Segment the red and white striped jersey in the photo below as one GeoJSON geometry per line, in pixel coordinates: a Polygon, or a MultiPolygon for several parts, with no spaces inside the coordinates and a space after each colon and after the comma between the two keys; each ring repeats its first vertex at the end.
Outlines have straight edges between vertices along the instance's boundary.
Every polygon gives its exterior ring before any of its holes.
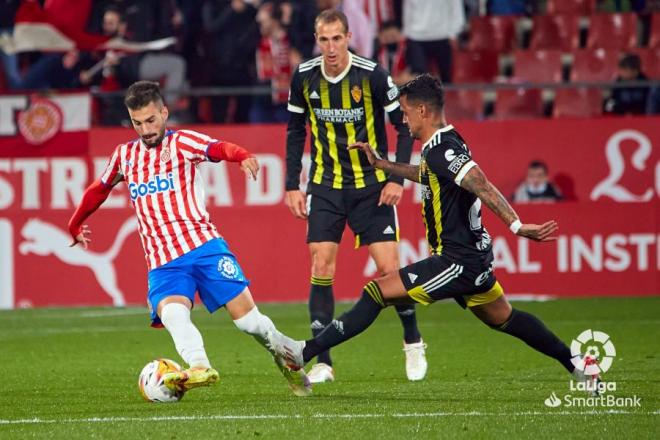
{"type": "Polygon", "coordinates": [[[121,175],[128,186],[130,195],[138,220],[138,229],[150,271],[198,247],[212,239],[221,237],[216,228],[211,222],[205,207],[205,199],[203,185],[196,165],[209,159],[207,155],[207,148],[218,141],[206,135],[188,130],[168,130],[161,144],[155,147],[147,147],[140,139],[117,146],[101,178],[103,184],[112,184],[117,175],[121,175]]]}

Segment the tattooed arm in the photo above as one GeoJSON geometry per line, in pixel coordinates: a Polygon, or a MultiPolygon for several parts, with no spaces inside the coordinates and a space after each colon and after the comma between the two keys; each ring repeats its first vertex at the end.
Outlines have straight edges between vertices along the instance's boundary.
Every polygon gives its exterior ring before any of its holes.
{"type": "MultiPolygon", "coordinates": [[[[474,194],[496,214],[504,223],[510,227],[516,222],[520,222],[519,217],[503,195],[487,178],[478,166],[474,165],[465,175],[460,182],[460,186],[474,194]]],[[[557,223],[552,220],[541,225],[531,224],[521,224],[515,233],[520,236],[536,241],[552,241],[557,238],[552,236],[558,229],[557,223]]]]}
{"type": "Polygon", "coordinates": [[[412,181],[419,182],[419,166],[389,161],[381,158],[376,150],[374,150],[368,143],[358,142],[349,146],[350,149],[358,149],[365,153],[370,164],[376,168],[382,169],[387,172],[404,178],[412,181]]]}

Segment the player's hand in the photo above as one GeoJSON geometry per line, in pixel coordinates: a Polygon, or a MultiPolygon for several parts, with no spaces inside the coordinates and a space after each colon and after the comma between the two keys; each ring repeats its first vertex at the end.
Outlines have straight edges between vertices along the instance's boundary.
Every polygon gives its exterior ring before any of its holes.
{"type": "Polygon", "coordinates": [[[378,206],[383,205],[393,206],[398,204],[402,197],[403,191],[403,186],[397,183],[393,182],[387,182],[381,191],[378,206]]]}
{"type": "Polygon", "coordinates": [[[285,199],[285,203],[289,208],[292,213],[296,218],[303,219],[307,219],[308,214],[307,212],[305,195],[302,191],[298,190],[292,190],[286,192],[285,199]]]}
{"type": "Polygon", "coordinates": [[[373,167],[376,161],[380,159],[377,152],[366,142],[357,142],[348,146],[349,149],[357,149],[362,151],[366,155],[369,162],[373,167]]]}
{"type": "Polygon", "coordinates": [[[558,231],[558,225],[556,221],[552,220],[541,225],[533,224],[523,224],[516,235],[524,237],[539,242],[545,242],[554,241],[558,238],[552,235],[558,231]]]}
{"type": "Polygon", "coordinates": [[[257,159],[253,157],[249,157],[240,163],[240,167],[247,175],[252,177],[256,182],[257,178],[257,174],[259,169],[259,165],[257,159]]]}
{"type": "Polygon", "coordinates": [[[68,247],[73,247],[80,243],[85,250],[89,249],[88,248],[88,244],[91,242],[91,238],[87,237],[92,233],[87,224],[81,227],[80,233],[75,236],[72,243],[68,247]]]}

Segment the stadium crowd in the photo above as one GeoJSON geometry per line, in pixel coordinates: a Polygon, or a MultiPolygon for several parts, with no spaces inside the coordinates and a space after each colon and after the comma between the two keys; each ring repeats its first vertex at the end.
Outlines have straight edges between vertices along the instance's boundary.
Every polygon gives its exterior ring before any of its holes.
{"type": "MultiPolygon", "coordinates": [[[[282,122],[288,119],[286,104],[291,73],[300,62],[318,55],[314,38],[314,17],[323,9],[341,8],[348,17],[352,34],[351,51],[375,60],[391,72],[395,82],[401,84],[420,73],[431,72],[453,86],[447,90],[448,117],[459,119],[586,116],[606,114],[660,114],[660,88],[651,81],[660,79],[660,1],[654,0],[209,0],[44,0],[37,2],[60,22],[87,20],[86,32],[141,42],[176,36],[176,43],[164,50],[133,53],[110,51],[31,52],[11,55],[1,52],[0,93],[50,89],[91,89],[96,97],[95,122],[111,126],[127,122],[120,95],[116,93],[140,78],[161,81],[175,122],[282,122]],[[462,84],[481,84],[481,87],[466,87],[462,84]]],[[[21,0],[0,0],[0,33],[11,33],[21,0]]]]}

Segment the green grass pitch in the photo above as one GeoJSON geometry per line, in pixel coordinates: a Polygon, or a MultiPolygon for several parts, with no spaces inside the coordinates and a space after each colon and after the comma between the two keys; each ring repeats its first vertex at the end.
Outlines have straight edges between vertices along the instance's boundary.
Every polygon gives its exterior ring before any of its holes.
{"type": "MultiPolygon", "coordinates": [[[[210,359],[222,376],[214,387],[191,390],[179,404],[153,404],[142,401],[136,385],[139,371],[151,359],[165,356],[180,361],[167,332],[148,328],[147,310],[95,308],[0,311],[0,357],[2,372],[0,399],[0,438],[143,438],[176,439],[240,437],[289,438],[348,438],[355,435],[370,435],[374,438],[401,438],[406,435],[418,438],[660,438],[660,359],[658,338],[660,297],[645,298],[605,298],[562,300],[540,303],[514,303],[515,307],[535,313],[567,343],[587,328],[608,332],[618,352],[605,380],[616,383],[615,397],[641,397],[641,407],[547,407],[543,401],[551,395],[585,397],[581,392],[569,390],[569,377],[558,363],[534,351],[512,337],[491,330],[451,302],[418,308],[419,323],[428,347],[429,374],[423,382],[411,383],[405,379],[401,329],[393,308],[384,311],[374,325],[364,333],[334,350],[337,382],[315,386],[312,397],[298,398],[292,395],[266,352],[251,338],[237,331],[225,311],[210,315],[199,306],[192,316],[204,336],[210,359]]],[[[298,339],[309,335],[306,304],[265,304],[260,308],[285,332],[298,339]]],[[[350,305],[339,304],[338,313],[350,305]]]]}

